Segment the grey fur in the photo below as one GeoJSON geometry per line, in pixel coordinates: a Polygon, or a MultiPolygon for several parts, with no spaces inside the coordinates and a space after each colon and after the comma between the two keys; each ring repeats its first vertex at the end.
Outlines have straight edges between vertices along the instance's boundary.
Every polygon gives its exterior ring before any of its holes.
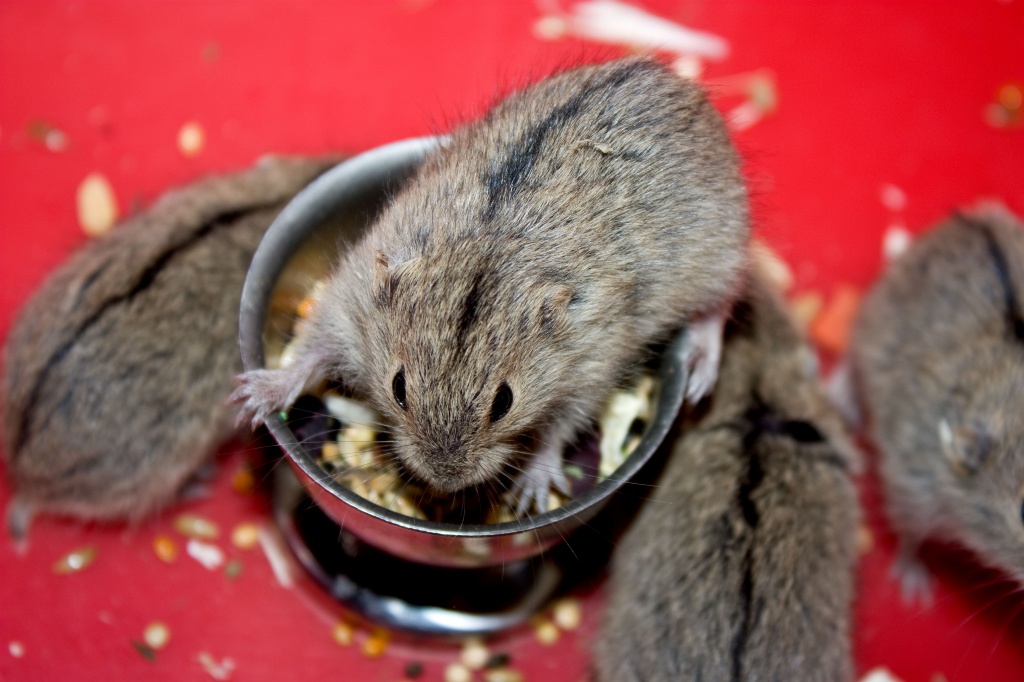
{"type": "Polygon", "coordinates": [[[802,341],[779,300],[764,282],[756,278],[727,336],[718,383],[705,413],[688,422],[651,496],[617,547],[612,562],[606,620],[594,648],[598,680],[606,682],[657,682],[739,680],[840,682],[852,679],[851,612],[854,585],[855,535],[859,512],[850,473],[858,467],[858,458],[837,417],[818,387],[814,354],[802,341]]]}
{"type": "Polygon", "coordinates": [[[324,375],[340,375],[396,426],[395,446],[404,464],[437,489],[449,491],[496,478],[516,453],[518,438],[528,433],[558,448],[597,413],[612,388],[639,359],[643,348],[699,314],[725,310],[737,293],[748,234],[745,191],[724,125],[699,88],[653,61],[633,58],[564,72],[508,98],[478,122],[455,131],[450,144],[427,160],[370,231],[345,257],[316,312],[300,359],[287,370],[249,372],[236,397],[244,402],[243,415],[255,423],[289,403],[324,375]],[[513,390],[513,405],[503,418],[490,424],[491,404],[503,382],[513,390]],[[404,366],[408,409],[397,406],[391,385],[404,366]]]}
{"type": "Polygon", "coordinates": [[[1005,210],[990,208],[954,217],[919,238],[906,253],[893,263],[866,300],[854,333],[852,352],[856,386],[866,411],[871,434],[880,451],[880,469],[889,517],[902,539],[905,568],[913,568],[912,558],[921,542],[930,537],[957,542],[973,550],[984,561],[1024,583],[1024,450],[1024,344],[1019,335],[1022,329],[1020,298],[1024,281],[1024,226],[1005,210]]]}
{"type": "Polygon", "coordinates": [[[14,534],[24,533],[35,509],[90,519],[139,518],[170,502],[185,482],[230,432],[234,409],[225,403],[241,365],[237,346],[239,297],[249,262],[260,238],[286,201],[332,162],[268,158],[247,172],[211,179],[167,194],[149,210],[81,249],[46,280],[22,311],[7,340],[4,358],[4,454],[16,492],[9,517],[14,534]]]}

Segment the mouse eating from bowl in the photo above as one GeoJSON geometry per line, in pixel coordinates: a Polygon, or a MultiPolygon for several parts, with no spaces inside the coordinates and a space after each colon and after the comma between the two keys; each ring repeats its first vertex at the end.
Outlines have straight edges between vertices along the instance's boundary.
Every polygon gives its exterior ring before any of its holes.
{"type": "Polygon", "coordinates": [[[360,241],[346,253],[313,306],[290,365],[244,373],[233,398],[241,404],[240,423],[258,424],[326,381],[338,380],[362,397],[391,424],[390,446],[406,470],[433,490],[449,493],[489,481],[508,487],[520,511],[545,510],[551,489],[567,490],[562,464],[564,447],[602,412],[613,390],[633,379],[649,345],[665,341],[682,327],[689,338],[687,400],[697,401],[712,390],[716,377],[725,317],[740,288],[748,236],[746,193],[725,126],[698,86],[648,58],[628,58],[560,73],[508,98],[477,122],[456,130],[447,144],[428,157],[360,241]]]}

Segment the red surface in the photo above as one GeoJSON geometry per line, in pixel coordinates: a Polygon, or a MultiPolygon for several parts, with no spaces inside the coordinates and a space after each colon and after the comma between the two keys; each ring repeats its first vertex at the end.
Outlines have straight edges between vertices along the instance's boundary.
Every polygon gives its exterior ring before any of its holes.
{"type": "MultiPolygon", "coordinates": [[[[77,223],[74,199],[78,183],[93,170],[110,178],[123,213],[134,203],[147,204],[164,189],[208,172],[243,167],[267,152],[356,151],[398,138],[428,133],[481,109],[501,88],[589,56],[619,52],[570,40],[540,42],[530,30],[541,11],[533,3],[409,0],[382,2],[76,2],[1,0],[0,10],[0,339],[5,337],[16,310],[43,277],[85,239],[77,223]],[[201,154],[186,159],[175,146],[178,130],[193,119],[207,131],[201,154]],[[52,153],[28,132],[37,121],[57,127],[69,136],[67,150],[52,153]]],[[[828,295],[839,283],[867,286],[881,265],[881,235],[892,221],[919,231],[954,207],[990,195],[1024,213],[1024,129],[994,129],[983,116],[1002,84],[1024,81],[1024,2],[981,0],[957,2],[651,2],[644,6],[658,15],[726,37],[733,48],[730,58],[707,69],[710,79],[767,67],[777,75],[780,101],[775,114],[735,137],[747,160],[758,229],[795,269],[797,293],[816,290],[828,295]],[[902,188],[909,201],[898,213],[883,206],[878,193],[887,182],[902,188]]],[[[204,677],[195,656],[201,651],[236,662],[232,678],[398,680],[408,659],[426,661],[425,680],[439,680],[454,651],[395,643],[376,661],[330,640],[336,612],[279,586],[260,550],[235,550],[225,536],[239,520],[267,521],[263,498],[237,494],[228,483],[244,457],[236,452],[224,462],[209,499],[175,509],[136,528],[83,526],[74,522],[41,519],[24,557],[0,541],[0,679],[204,677]],[[166,532],[184,550],[184,539],[171,528],[174,516],[185,508],[219,522],[223,535],[216,543],[244,565],[236,580],[206,570],[182,552],[175,563],[163,564],[152,553],[153,537],[166,532]],[[150,663],[130,646],[155,619],[171,627],[171,643],[150,663]],[[98,549],[95,563],[76,575],[54,576],[50,566],[65,553],[88,544],[98,549]],[[8,652],[12,641],[23,645],[21,658],[8,652]]],[[[855,643],[860,671],[884,664],[905,681],[1024,679],[1024,601],[951,549],[934,548],[927,558],[940,580],[934,608],[903,607],[886,572],[894,542],[879,520],[877,497],[866,482],[864,498],[876,542],[860,567],[855,643]]],[[[600,599],[588,595],[583,629],[543,648],[528,631],[504,638],[491,648],[510,651],[526,680],[577,681],[586,675],[588,634],[597,621],[600,599]]],[[[0,482],[0,504],[10,494],[0,482]]]]}

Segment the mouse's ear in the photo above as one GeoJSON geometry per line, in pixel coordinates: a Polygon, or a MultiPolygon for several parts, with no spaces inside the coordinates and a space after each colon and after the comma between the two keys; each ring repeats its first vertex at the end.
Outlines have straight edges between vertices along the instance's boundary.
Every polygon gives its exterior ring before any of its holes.
{"type": "Polygon", "coordinates": [[[954,473],[961,477],[966,478],[975,475],[985,464],[988,459],[992,449],[992,437],[986,428],[979,424],[963,424],[953,428],[944,418],[938,425],[940,443],[942,451],[954,473]]]}
{"type": "Polygon", "coordinates": [[[391,302],[394,290],[394,279],[392,271],[389,264],[389,257],[382,251],[378,250],[376,254],[372,282],[374,296],[377,306],[381,308],[388,306],[391,302]]]}
{"type": "Polygon", "coordinates": [[[565,328],[569,322],[568,308],[575,295],[573,288],[565,284],[555,284],[549,286],[544,292],[541,305],[540,316],[541,328],[548,333],[554,333],[565,328]]]}
{"type": "Polygon", "coordinates": [[[372,282],[375,300],[379,309],[389,306],[392,302],[400,279],[403,273],[408,271],[418,259],[414,258],[403,262],[394,262],[392,258],[382,251],[378,250],[375,259],[372,282]]]}

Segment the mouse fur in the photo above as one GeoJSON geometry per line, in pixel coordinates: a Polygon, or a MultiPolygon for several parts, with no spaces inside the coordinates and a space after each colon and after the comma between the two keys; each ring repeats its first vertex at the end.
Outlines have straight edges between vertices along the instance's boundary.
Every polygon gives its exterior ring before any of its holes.
{"type": "Polygon", "coordinates": [[[235,397],[242,403],[242,418],[256,425],[326,378],[339,379],[368,401],[393,424],[392,447],[405,468],[437,491],[450,492],[484,482],[523,491],[520,498],[544,510],[550,484],[562,489],[561,451],[597,415],[610,392],[641,362],[646,345],[664,340],[686,323],[694,339],[692,399],[713,386],[725,311],[736,296],[745,264],[748,232],[746,192],[724,124],[699,87],[651,59],[629,58],[559,73],[507,98],[478,121],[454,131],[448,143],[429,156],[360,242],[345,255],[317,305],[295,362],[286,368],[247,372],[235,397]]]}
{"type": "Polygon", "coordinates": [[[852,476],[859,468],[859,457],[817,382],[817,363],[776,294],[761,276],[755,277],[729,323],[717,385],[706,406],[688,418],[651,495],[615,549],[610,569],[609,594],[603,626],[594,646],[596,679],[601,682],[675,682],[679,680],[816,680],[838,682],[852,679],[851,608],[854,593],[855,533],[860,516],[852,476]]]}
{"type": "Polygon", "coordinates": [[[1024,292],[1024,225],[1006,210],[990,205],[955,215],[918,238],[907,252],[893,262],[867,297],[853,334],[852,363],[856,390],[866,416],[869,432],[879,451],[879,466],[889,519],[900,536],[901,550],[894,569],[902,578],[905,598],[929,600],[928,574],[916,558],[918,547],[928,538],[955,542],[972,550],[983,561],[1024,583],[1024,402],[1024,319],[1020,302],[1024,292]]]}
{"type": "Polygon", "coordinates": [[[15,490],[8,517],[11,534],[22,538],[37,510],[88,519],[138,519],[170,503],[193,474],[231,432],[235,408],[226,403],[241,365],[237,342],[240,295],[249,262],[260,239],[284,204],[300,189],[337,160],[266,158],[247,172],[212,178],[166,194],[150,209],[86,245],[48,277],[23,308],[5,343],[3,382],[3,451],[7,473],[15,490]]]}

